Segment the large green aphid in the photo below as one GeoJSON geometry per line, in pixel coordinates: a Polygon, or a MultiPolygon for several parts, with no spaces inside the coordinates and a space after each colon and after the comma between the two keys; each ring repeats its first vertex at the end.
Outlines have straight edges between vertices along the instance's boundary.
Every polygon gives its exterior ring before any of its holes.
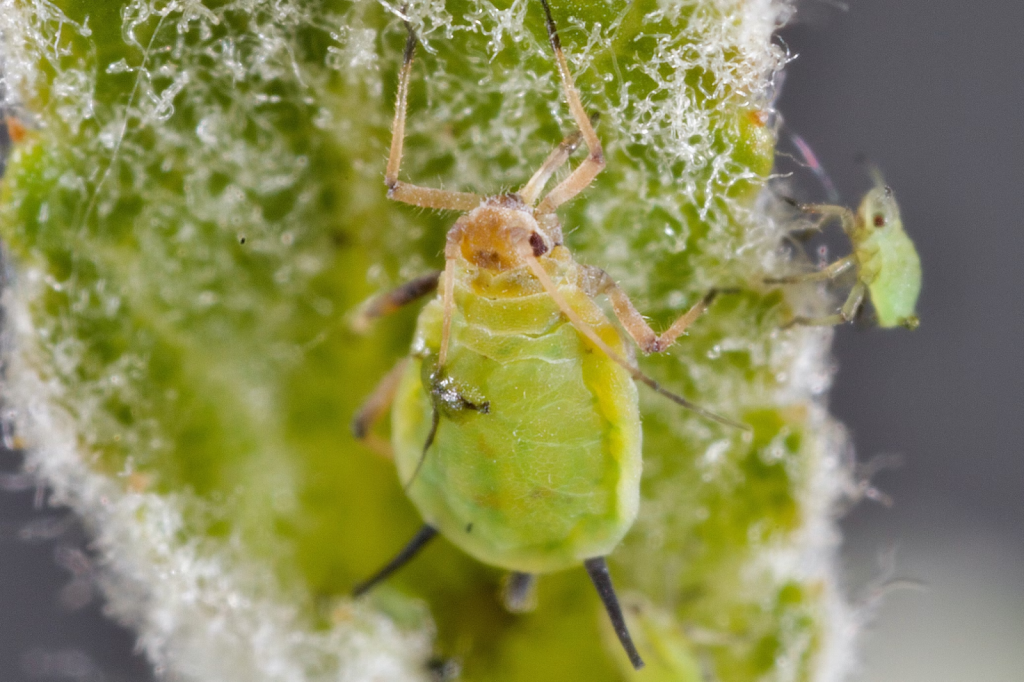
{"type": "Polygon", "coordinates": [[[361,312],[357,327],[439,288],[439,294],[420,314],[411,354],[386,377],[353,421],[357,437],[368,438],[371,426],[393,404],[391,444],[402,485],[426,521],[421,531],[388,565],[354,591],[360,595],[413,557],[437,532],[480,561],[511,571],[505,600],[511,611],[526,608],[534,575],[585,564],[634,669],[644,666],[629,634],[604,561],[635,521],[639,502],[642,437],[635,380],[712,420],[736,426],[663,389],[635,366],[631,348],[594,300],[606,294],[622,326],[644,352],[663,352],[707,309],[715,294],[708,294],[659,336],[647,324],[625,294],[602,269],[576,263],[564,245],[556,209],[584,190],[605,165],[601,143],[579,99],[547,4],[542,1],[562,86],[578,130],[561,142],[519,192],[488,197],[416,186],[399,181],[409,81],[416,41],[411,29],[401,70],[391,151],[386,173],[389,198],[420,207],[465,211],[447,235],[444,272],[423,277],[370,302],[361,312]],[[589,151],[587,158],[545,196],[543,187],[582,143],[589,151]]]}
{"type": "Polygon", "coordinates": [[[778,278],[766,279],[768,283],[793,283],[831,280],[852,269],[856,274],[856,282],[838,313],[821,317],[796,317],[789,323],[824,326],[837,325],[854,319],[868,293],[875,309],[879,326],[916,328],[919,323],[915,310],[921,286],[921,264],[915,246],[904,230],[898,206],[892,191],[876,172],[876,184],[864,197],[856,214],[846,207],[826,204],[797,204],[801,210],[820,214],[824,220],[838,218],[852,245],[852,253],[817,272],[778,278]]]}

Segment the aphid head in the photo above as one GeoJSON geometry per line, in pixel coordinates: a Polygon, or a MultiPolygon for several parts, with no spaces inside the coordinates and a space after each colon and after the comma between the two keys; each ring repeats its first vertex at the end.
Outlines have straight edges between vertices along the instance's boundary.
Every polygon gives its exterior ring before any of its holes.
{"type": "Polygon", "coordinates": [[[863,198],[858,211],[858,226],[861,231],[861,238],[865,238],[869,235],[879,230],[894,231],[902,231],[902,224],[899,209],[892,190],[887,184],[879,168],[873,164],[869,164],[867,169],[874,182],[874,186],[863,198]]]}
{"type": "Polygon", "coordinates": [[[869,233],[880,229],[901,230],[902,224],[898,205],[891,189],[883,184],[878,184],[866,194],[860,205],[858,213],[858,224],[869,233]]]}
{"type": "Polygon", "coordinates": [[[525,265],[523,253],[527,248],[534,257],[542,257],[561,244],[560,229],[554,215],[545,215],[539,223],[531,207],[527,206],[518,195],[513,193],[494,196],[458,220],[449,238],[457,239],[462,257],[476,267],[498,271],[513,269],[525,265]]]}

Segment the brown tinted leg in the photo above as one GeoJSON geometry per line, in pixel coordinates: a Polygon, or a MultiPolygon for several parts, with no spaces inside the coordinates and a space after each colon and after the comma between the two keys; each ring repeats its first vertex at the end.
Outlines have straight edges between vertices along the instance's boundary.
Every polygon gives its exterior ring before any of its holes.
{"type": "Polygon", "coordinates": [[[583,266],[585,273],[589,280],[588,287],[593,295],[604,294],[608,295],[617,318],[639,347],[645,353],[663,352],[671,346],[701,314],[705,312],[718,293],[714,290],[706,294],[700,301],[674,321],[672,325],[660,335],[655,333],[643,317],[636,309],[628,296],[606,272],[594,266],[583,266]]]}
{"type": "Polygon", "coordinates": [[[373,426],[381,420],[392,403],[402,376],[409,358],[402,358],[385,376],[378,384],[354,416],[351,425],[353,436],[379,454],[389,459],[393,457],[390,445],[387,441],[372,433],[373,426]]]}
{"type": "Polygon", "coordinates": [[[352,329],[359,333],[365,333],[376,319],[392,314],[404,306],[436,290],[441,271],[435,271],[410,281],[388,292],[373,297],[361,305],[352,319],[351,324],[352,329]]]}
{"type": "Polygon", "coordinates": [[[482,197],[473,193],[455,192],[418,186],[402,182],[398,180],[403,151],[409,82],[415,49],[417,40],[411,26],[407,24],[408,34],[400,76],[395,115],[392,131],[392,140],[385,178],[388,189],[388,198],[412,205],[428,208],[468,211],[480,205],[482,197]]]}
{"type": "Polygon", "coordinates": [[[564,55],[555,23],[550,10],[547,0],[541,0],[546,16],[546,20],[550,43],[553,49],[563,88],[570,110],[589,152],[588,157],[563,181],[559,184],[542,200],[537,209],[537,213],[551,213],[559,206],[570,200],[587,187],[604,167],[605,163],[602,146],[590,120],[584,109],[564,55]]]}
{"type": "Polygon", "coordinates": [[[582,133],[578,130],[566,137],[549,155],[545,161],[528,182],[518,193],[523,202],[528,205],[532,205],[543,188],[553,174],[566,162],[582,141],[582,133]]]}
{"type": "Polygon", "coordinates": [[[577,331],[585,337],[597,348],[603,352],[614,362],[627,370],[634,380],[644,384],[659,394],[707,419],[729,426],[750,431],[750,427],[711,412],[664,388],[656,381],[624,358],[599,337],[592,327],[580,317],[578,313],[570,307],[532,251],[528,242],[523,242],[519,248],[521,256],[548,294],[577,331]]]}

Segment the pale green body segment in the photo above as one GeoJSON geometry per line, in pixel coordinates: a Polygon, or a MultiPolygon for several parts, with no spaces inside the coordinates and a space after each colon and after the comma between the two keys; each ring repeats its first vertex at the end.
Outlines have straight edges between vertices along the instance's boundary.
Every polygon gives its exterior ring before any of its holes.
{"type": "MultiPolygon", "coordinates": [[[[440,296],[427,305],[419,317],[411,358],[396,394],[392,416],[392,439],[399,476],[425,521],[470,555],[486,563],[511,570],[532,573],[556,571],[611,552],[633,523],[638,509],[641,466],[641,432],[636,388],[629,373],[581,336],[525,267],[497,274],[461,263],[455,269],[455,291],[448,359],[444,372],[455,392],[478,406],[485,402],[488,410],[458,408],[450,401],[439,400],[439,421],[434,441],[423,457],[433,418],[432,378],[442,334],[443,308],[440,296]]],[[[576,265],[569,259],[544,261],[566,302],[618,353],[629,355],[621,337],[590,298],[576,284],[576,265]]]]}
{"type": "Polygon", "coordinates": [[[884,185],[880,175],[876,175],[876,186],[865,195],[856,214],[846,207],[826,204],[798,205],[805,211],[821,214],[823,218],[818,227],[831,218],[839,218],[852,246],[851,254],[814,273],[767,279],[771,283],[792,283],[831,280],[853,268],[856,275],[856,282],[838,313],[819,317],[795,317],[786,326],[797,324],[829,326],[851,321],[857,314],[867,293],[875,307],[878,325],[885,328],[900,326],[915,329],[919,323],[915,310],[921,287],[922,275],[920,258],[913,243],[904,230],[898,205],[890,188],[884,185]]]}
{"type": "Polygon", "coordinates": [[[914,327],[918,324],[915,309],[921,286],[922,276],[920,258],[913,243],[903,228],[898,206],[888,188],[880,186],[871,190],[862,201],[858,214],[857,225],[851,237],[858,264],[858,279],[867,286],[881,327],[907,326],[914,327]]]}

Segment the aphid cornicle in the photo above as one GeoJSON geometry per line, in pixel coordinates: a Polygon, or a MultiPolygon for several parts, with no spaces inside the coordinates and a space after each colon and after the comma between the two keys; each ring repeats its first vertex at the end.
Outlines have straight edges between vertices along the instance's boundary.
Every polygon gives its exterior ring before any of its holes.
{"type": "Polygon", "coordinates": [[[898,205],[892,191],[876,172],[875,186],[865,195],[856,214],[846,207],[827,204],[794,204],[803,211],[820,214],[823,220],[838,218],[852,245],[852,253],[817,272],[765,280],[769,285],[832,280],[851,269],[855,270],[856,282],[838,313],[821,317],[795,317],[786,326],[798,324],[820,326],[838,325],[852,320],[862,305],[866,295],[870,295],[880,327],[903,326],[913,330],[919,323],[915,310],[921,287],[921,263],[915,246],[904,230],[898,205]]]}
{"type": "Polygon", "coordinates": [[[355,322],[357,328],[439,288],[439,294],[420,313],[410,356],[387,375],[352,421],[356,437],[369,440],[371,427],[393,404],[391,445],[402,485],[426,522],[422,529],[388,565],[354,590],[358,596],[404,564],[438,533],[480,561],[512,571],[504,595],[510,611],[528,608],[533,575],[584,565],[595,585],[620,640],[636,669],[643,665],[626,628],[605,561],[632,525],[638,511],[641,467],[641,429],[635,380],[707,418],[734,426],[738,424],[703,410],[658,385],[634,365],[631,348],[593,299],[606,294],[621,325],[644,352],[663,352],[704,312],[715,296],[709,293],[659,336],[650,328],[622,290],[602,269],[576,263],[563,243],[556,209],[586,188],[605,165],[601,144],[576,91],[547,2],[541,0],[562,88],[578,130],[563,140],[519,191],[487,197],[415,186],[399,180],[409,82],[416,39],[410,27],[399,84],[386,182],[390,199],[422,207],[465,211],[446,236],[445,270],[413,281],[366,304],[355,322]],[[542,189],[582,142],[588,157],[544,196],[542,189]]]}

